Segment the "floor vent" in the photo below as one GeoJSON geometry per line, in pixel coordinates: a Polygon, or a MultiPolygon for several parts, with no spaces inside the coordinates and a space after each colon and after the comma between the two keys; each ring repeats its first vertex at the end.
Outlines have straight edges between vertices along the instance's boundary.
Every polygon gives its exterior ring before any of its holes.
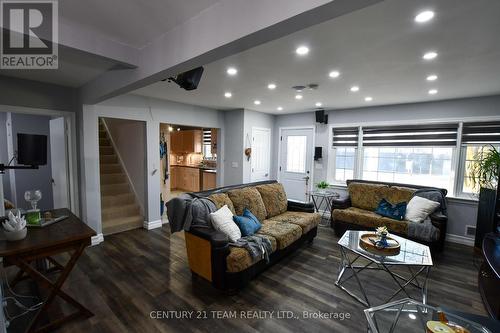
{"type": "Polygon", "coordinates": [[[465,235],[468,236],[475,236],[476,232],[476,227],[471,225],[466,225],[465,235]]]}

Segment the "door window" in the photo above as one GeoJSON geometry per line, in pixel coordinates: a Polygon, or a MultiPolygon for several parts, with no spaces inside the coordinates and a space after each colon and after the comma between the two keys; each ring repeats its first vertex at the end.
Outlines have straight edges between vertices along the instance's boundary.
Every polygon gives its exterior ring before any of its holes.
{"type": "Polygon", "coordinates": [[[307,140],[307,136],[287,136],[287,156],[286,171],[296,173],[304,173],[306,170],[306,158],[307,140]]]}

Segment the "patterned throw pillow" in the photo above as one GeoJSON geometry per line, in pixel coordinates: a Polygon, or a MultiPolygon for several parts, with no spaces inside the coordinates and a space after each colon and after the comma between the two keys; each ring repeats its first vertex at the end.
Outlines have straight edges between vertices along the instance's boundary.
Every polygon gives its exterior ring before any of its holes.
{"type": "Polygon", "coordinates": [[[283,213],[287,211],[287,206],[288,202],[286,193],[282,184],[278,183],[274,183],[272,184],[268,184],[256,186],[256,188],[259,192],[263,200],[266,210],[267,214],[267,218],[273,217],[283,213]]]}
{"type": "Polygon", "coordinates": [[[407,204],[406,202],[396,203],[398,204],[393,205],[385,199],[382,199],[379,204],[375,212],[376,213],[382,216],[401,221],[405,219],[407,204]]]}

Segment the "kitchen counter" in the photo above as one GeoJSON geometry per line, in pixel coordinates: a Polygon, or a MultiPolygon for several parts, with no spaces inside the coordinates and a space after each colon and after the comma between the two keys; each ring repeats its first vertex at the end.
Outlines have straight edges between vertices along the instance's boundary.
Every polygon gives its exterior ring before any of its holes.
{"type": "Polygon", "coordinates": [[[207,171],[211,171],[216,172],[216,168],[212,167],[204,166],[192,165],[176,164],[172,164],[169,166],[174,167],[180,167],[193,168],[202,170],[207,171]]]}

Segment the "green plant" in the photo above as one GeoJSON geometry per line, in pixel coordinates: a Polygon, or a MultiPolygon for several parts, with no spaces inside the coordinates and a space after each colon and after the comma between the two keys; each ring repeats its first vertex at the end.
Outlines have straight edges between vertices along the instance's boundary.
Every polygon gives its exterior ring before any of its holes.
{"type": "Polygon", "coordinates": [[[316,187],[319,189],[325,189],[329,187],[330,185],[329,183],[325,181],[322,181],[318,183],[317,182],[316,187]]]}
{"type": "Polygon", "coordinates": [[[478,186],[488,188],[494,188],[498,182],[499,173],[500,167],[500,153],[493,145],[488,147],[483,147],[475,154],[474,159],[475,161],[469,165],[470,178],[474,187],[478,186]]]}

